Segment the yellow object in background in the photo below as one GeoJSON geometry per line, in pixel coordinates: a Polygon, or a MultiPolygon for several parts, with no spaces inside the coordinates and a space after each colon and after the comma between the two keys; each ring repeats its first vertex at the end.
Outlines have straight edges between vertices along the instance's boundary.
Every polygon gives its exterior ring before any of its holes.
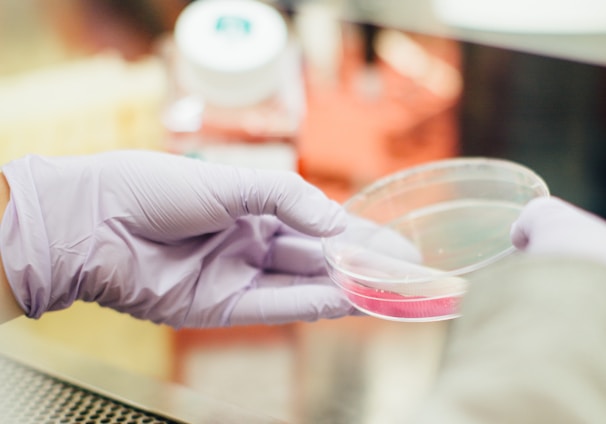
{"type": "Polygon", "coordinates": [[[164,380],[170,379],[172,370],[172,355],[171,336],[173,330],[165,326],[160,326],[147,321],[142,321],[92,303],[76,302],[66,310],[46,313],[40,320],[33,320],[23,317],[6,325],[23,334],[54,345],[59,345],[84,356],[98,360],[118,368],[164,380]]]}
{"type": "MultiPolygon", "coordinates": [[[[163,136],[159,115],[165,91],[165,79],[162,66],[157,59],[151,58],[135,62],[127,62],[116,55],[104,54],[0,78],[0,164],[27,154],[60,155],[79,155],[119,149],[160,149],[163,136]]],[[[169,377],[171,366],[170,329],[136,319],[96,305],[78,302],[67,310],[50,313],[35,321],[23,318],[10,324],[21,332],[62,344],[78,352],[125,369],[161,378],[169,377]]]]}
{"type": "Polygon", "coordinates": [[[159,110],[165,91],[165,77],[161,63],[155,57],[137,62],[127,62],[115,55],[99,55],[0,79],[0,161],[4,162],[29,153],[52,155],[85,154],[109,150],[131,148],[159,148],[163,134],[159,119],[159,110]]]}

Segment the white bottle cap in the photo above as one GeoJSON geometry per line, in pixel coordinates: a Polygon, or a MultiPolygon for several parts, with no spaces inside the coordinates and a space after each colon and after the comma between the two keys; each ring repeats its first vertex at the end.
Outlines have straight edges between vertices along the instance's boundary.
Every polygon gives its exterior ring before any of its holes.
{"type": "Polygon", "coordinates": [[[247,106],[263,100],[270,96],[277,90],[282,57],[288,41],[288,31],[285,21],[279,12],[270,6],[254,0],[197,0],[186,7],[180,15],[175,25],[175,40],[177,48],[183,60],[183,75],[189,88],[198,93],[210,103],[222,106],[247,106]]]}

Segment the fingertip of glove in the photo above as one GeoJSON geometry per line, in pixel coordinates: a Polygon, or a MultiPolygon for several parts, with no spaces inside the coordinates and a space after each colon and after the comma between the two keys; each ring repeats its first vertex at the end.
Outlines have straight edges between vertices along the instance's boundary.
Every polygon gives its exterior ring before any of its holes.
{"type": "Polygon", "coordinates": [[[345,211],[341,205],[335,201],[330,200],[330,203],[327,215],[331,217],[329,221],[328,227],[326,231],[325,230],[325,235],[329,236],[338,234],[344,231],[347,225],[347,215],[345,211]]]}
{"type": "Polygon", "coordinates": [[[337,202],[328,198],[319,189],[315,189],[307,196],[304,204],[299,203],[297,207],[298,209],[297,214],[302,220],[303,226],[302,230],[308,234],[314,236],[322,236],[326,237],[335,235],[344,231],[347,225],[347,216],[342,206],[337,202]]]}
{"type": "Polygon", "coordinates": [[[512,224],[510,228],[510,238],[513,246],[521,250],[525,249],[529,243],[528,228],[531,223],[537,218],[537,214],[542,214],[542,211],[560,207],[565,203],[560,199],[550,196],[545,196],[532,199],[524,206],[519,216],[512,224]]]}
{"type": "Polygon", "coordinates": [[[518,249],[524,249],[527,245],[529,240],[527,236],[524,231],[520,227],[518,220],[511,225],[510,234],[510,238],[513,245],[515,247],[518,249]]]}

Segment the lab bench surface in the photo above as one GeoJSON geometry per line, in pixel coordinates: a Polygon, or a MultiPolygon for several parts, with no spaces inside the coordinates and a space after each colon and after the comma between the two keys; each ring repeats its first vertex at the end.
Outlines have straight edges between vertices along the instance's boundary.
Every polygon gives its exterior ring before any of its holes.
{"type": "Polygon", "coordinates": [[[102,423],[106,424],[123,423],[138,424],[229,423],[276,424],[283,422],[261,413],[245,410],[226,401],[216,399],[180,386],[122,370],[83,356],[35,336],[14,331],[8,326],[0,331],[0,422],[7,424],[43,424],[102,423]]]}
{"type": "Polygon", "coordinates": [[[162,424],[185,423],[248,423],[337,424],[406,422],[421,404],[436,375],[448,322],[408,323],[384,321],[366,317],[352,317],[281,328],[288,337],[259,338],[255,343],[238,344],[231,342],[207,346],[202,356],[188,359],[189,385],[151,378],[118,368],[80,354],[39,336],[18,331],[20,327],[7,323],[0,328],[0,421],[9,424],[46,423],[149,423],[162,424]],[[215,369],[210,374],[202,372],[199,366],[215,369]]]}

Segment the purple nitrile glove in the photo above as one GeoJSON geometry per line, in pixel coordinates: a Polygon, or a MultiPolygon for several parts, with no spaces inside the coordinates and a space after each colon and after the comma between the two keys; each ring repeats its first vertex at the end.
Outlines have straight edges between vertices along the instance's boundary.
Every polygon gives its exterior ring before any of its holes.
{"type": "Polygon", "coordinates": [[[57,158],[30,156],[9,163],[2,168],[11,188],[11,198],[0,227],[0,247],[7,277],[18,302],[29,317],[37,318],[47,311],[64,309],[77,299],[98,303],[138,318],[178,327],[215,327],[251,324],[273,324],[341,317],[354,311],[327,276],[319,237],[335,235],[345,228],[346,216],[341,207],[295,173],[257,170],[212,164],[170,154],[141,151],[121,151],[88,156],[57,158]]]}
{"type": "Polygon", "coordinates": [[[527,204],[516,221],[512,226],[511,237],[513,245],[523,251],[533,254],[561,255],[597,261],[606,263],[606,222],[601,218],[558,198],[552,197],[541,197],[533,200],[527,204]]]}

